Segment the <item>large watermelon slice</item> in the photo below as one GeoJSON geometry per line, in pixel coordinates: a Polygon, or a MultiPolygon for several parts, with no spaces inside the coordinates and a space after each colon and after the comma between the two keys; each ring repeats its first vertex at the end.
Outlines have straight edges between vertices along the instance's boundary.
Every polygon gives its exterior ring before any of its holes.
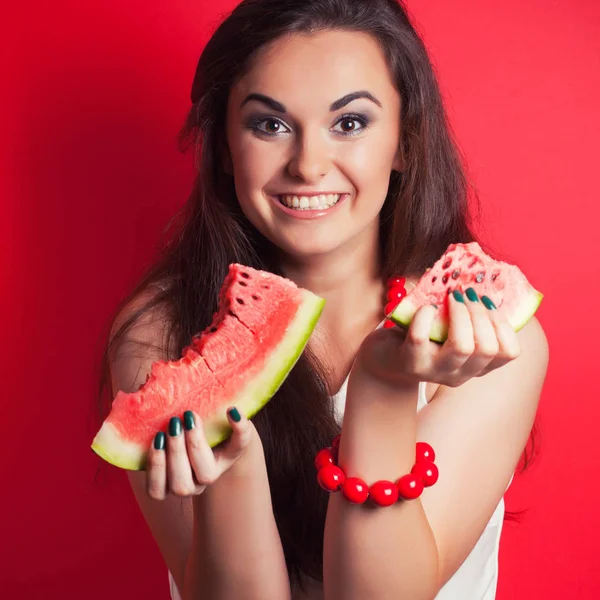
{"type": "Polygon", "coordinates": [[[276,392],[300,356],[322,312],[324,300],[284,278],[234,263],[230,268],[220,292],[218,312],[214,315],[212,325],[194,337],[191,344],[184,349],[180,360],[155,362],[145,383],[134,393],[117,392],[111,411],[92,443],[92,449],[105,460],[119,467],[131,470],[144,470],[146,454],[156,433],[166,430],[169,419],[174,416],[182,416],[185,410],[194,410],[203,419],[205,434],[211,447],[226,439],[231,431],[226,416],[227,407],[235,405],[247,418],[256,414],[276,392]]]}
{"type": "Polygon", "coordinates": [[[402,300],[386,318],[407,329],[417,309],[426,304],[435,304],[439,309],[431,328],[430,339],[436,342],[443,342],[447,339],[449,318],[447,294],[456,289],[463,292],[471,286],[480,298],[484,295],[491,299],[497,308],[503,305],[508,321],[516,331],[522,328],[536,312],[544,296],[533,287],[518,267],[501,261],[497,261],[485,254],[477,242],[451,244],[443,255],[421,278],[415,287],[402,300]]]}

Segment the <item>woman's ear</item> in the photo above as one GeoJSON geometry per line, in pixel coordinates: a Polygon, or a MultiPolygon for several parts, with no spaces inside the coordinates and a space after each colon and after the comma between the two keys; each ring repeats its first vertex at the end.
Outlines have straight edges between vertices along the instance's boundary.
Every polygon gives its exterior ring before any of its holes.
{"type": "Polygon", "coordinates": [[[392,170],[401,173],[405,170],[405,163],[403,150],[401,145],[397,151],[392,164],[392,170]]]}

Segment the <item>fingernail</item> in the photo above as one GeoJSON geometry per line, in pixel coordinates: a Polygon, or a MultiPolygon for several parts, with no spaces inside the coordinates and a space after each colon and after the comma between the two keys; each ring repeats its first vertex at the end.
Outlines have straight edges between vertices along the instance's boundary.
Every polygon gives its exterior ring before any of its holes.
{"type": "Polygon", "coordinates": [[[157,450],[164,450],[165,448],[165,435],[162,431],[157,433],[154,439],[154,448],[157,450]]]}
{"type": "Polygon", "coordinates": [[[466,289],[466,295],[468,299],[472,302],[479,302],[479,299],[475,290],[471,287],[470,287],[466,289]]]}
{"type": "Polygon", "coordinates": [[[462,294],[459,290],[454,290],[452,293],[456,301],[463,303],[464,303],[464,298],[462,294]]]}
{"type": "Polygon", "coordinates": [[[181,434],[182,429],[181,420],[177,417],[170,418],[168,430],[171,437],[176,437],[181,434]]]}
{"type": "Polygon", "coordinates": [[[241,415],[238,410],[238,409],[234,407],[229,410],[229,414],[232,420],[237,423],[241,420],[241,415]]]}
{"type": "Polygon", "coordinates": [[[185,411],[184,414],[184,427],[186,431],[192,430],[195,426],[195,422],[193,414],[191,411],[185,411]]]}
{"type": "Polygon", "coordinates": [[[485,295],[481,297],[481,300],[484,305],[487,309],[491,310],[496,308],[495,304],[493,303],[491,299],[490,299],[485,295]]]}

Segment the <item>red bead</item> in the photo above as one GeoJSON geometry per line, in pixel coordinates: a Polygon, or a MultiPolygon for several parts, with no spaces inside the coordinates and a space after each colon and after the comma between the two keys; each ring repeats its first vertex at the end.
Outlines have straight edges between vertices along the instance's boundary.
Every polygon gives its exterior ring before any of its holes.
{"type": "Polygon", "coordinates": [[[338,490],[345,480],[345,475],[341,468],[335,465],[330,464],[319,470],[317,474],[317,481],[322,488],[329,492],[333,492],[338,490]]]}
{"type": "Polygon", "coordinates": [[[435,484],[439,477],[439,471],[437,466],[432,461],[422,461],[416,463],[411,470],[411,473],[421,478],[425,487],[429,487],[435,484]]]}
{"type": "Polygon", "coordinates": [[[430,445],[425,442],[417,442],[416,447],[416,462],[426,461],[435,462],[435,453],[433,449],[430,445]]]}
{"type": "Polygon", "coordinates": [[[336,451],[336,453],[339,449],[339,447],[341,439],[341,435],[337,435],[333,440],[331,446],[332,450],[336,451]]]}
{"type": "Polygon", "coordinates": [[[406,282],[406,278],[397,276],[395,277],[390,277],[387,281],[387,287],[390,288],[396,286],[404,286],[406,282]]]}
{"type": "Polygon", "coordinates": [[[383,327],[386,329],[392,328],[396,326],[396,325],[393,321],[389,320],[386,320],[384,323],[383,327]]]}
{"type": "Polygon", "coordinates": [[[351,477],[345,480],[341,488],[341,494],[348,502],[356,504],[363,504],[367,499],[369,495],[369,490],[367,484],[359,478],[355,477],[351,477]]]}
{"type": "Polygon", "coordinates": [[[398,302],[390,302],[385,306],[384,311],[384,312],[386,316],[390,314],[391,314],[398,304],[398,302]]]}
{"type": "Polygon", "coordinates": [[[369,489],[369,493],[371,500],[375,505],[383,507],[393,505],[398,499],[398,488],[392,481],[380,480],[371,485],[369,489]]]}
{"type": "Polygon", "coordinates": [[[325,448],[318,452],[315,458],[314,463],[316,469],[319,470],[328,465],[329,464],[335,464],[336,462],[334,454],[331,448],[325,448]]]}
{"type": "Polygon", "coordinates": [[[398,480],[396,484],[399,496],[401,499],[410,500],[418,498],[422,494],[424,487],[423,482],[421,478],[411,473],[403,476],[398,480]]]}
{"type": "Polygon", "coordinates": [[[406,291],[404,287],[393,287],[388,290],[386,297],[388,301],[398,303],[406,296],[406,291]]]}

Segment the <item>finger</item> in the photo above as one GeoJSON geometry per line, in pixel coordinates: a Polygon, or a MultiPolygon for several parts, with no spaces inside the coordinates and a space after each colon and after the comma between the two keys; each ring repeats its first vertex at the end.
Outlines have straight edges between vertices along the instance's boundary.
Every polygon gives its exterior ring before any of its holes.
{"type": "Polygon", "coordinates": [[[197,413],[187,410],[184,414],[184,422],[186,431],[185,435],[188,458],[195,478],[195,483],[203,488],[215,481],[220,473],[212,450],[205,436],[203,422],[197,413]]]}
{"type": "Polygon", "coordinates": [[[422,305],[415,313],[409,327],[403,347],[405,353],[402,358],[407,371],[416,375],[429,372],[432,364],[441,350],[438,346],[432,343],[429,338],[433,321],[437,313],[438,308],[433,305],[422,305]]]}
{"type": "Polygon", "coordinates": [[[192,474],[192,469],[188,458],[185,440],[183,433],[181,421],[178,417],[173,417],[169,422],[167,442],[167,479],[169,491],[178,496],[185,496],[194,495],[196,488],[192,474]]]}
{"type": "Polygon", "coordinates": [[[458,289],[448,295],[449,320],[448,335],[447,339],[443,345],[439,354],[436,369],[441,372],[452,373],[459,369],[467,361],[474,351],[474,343],[473,328],[468,308],[466,306],[464,296],[458,289]]]}
{"type": "Polygon", "coordinates": [[[227,417],[232,429],[232,435],[222,447],[215,451],[215,456],[220,472],[224,472],[226,470],[242,456],[250,443],[254,431],[254,427],[250,421],[235,407],[230,407],[227,411],[227,417]]]}
{"type": "Polygon", "coordinates": [[[146,491],[149,496],[156,500],[163,500],[167,494],[167,481],[166,458],[165,446],[166,441],[164,432],[158,432],[148,453],[146,463],[146,491]]]}
{"type": "Polygon", "coordinates": [[[465,380],[475,376],[480,376],[492,361],[496,358],[500,347],[495,328],[490,318],[490,312],[480,300],[476,292],[473,288],[468,288],[465,292],[466,305],[470,316],[473,330],[474,348],[474,352],[461,367],[460,372],[461,377],[465,380]]]}
{"type": "Polygon", "coordinates": [[[501,305],[497,310],[493,306],[489,309],[489,318],[492,325],[494,327],[496,336],[499,344],[499,348],[496,356],[485,369],[486,373],[498,368],[519,357],[521,353],[521,346],[517,333],[507,319],[504,309],[501,305]]]}

